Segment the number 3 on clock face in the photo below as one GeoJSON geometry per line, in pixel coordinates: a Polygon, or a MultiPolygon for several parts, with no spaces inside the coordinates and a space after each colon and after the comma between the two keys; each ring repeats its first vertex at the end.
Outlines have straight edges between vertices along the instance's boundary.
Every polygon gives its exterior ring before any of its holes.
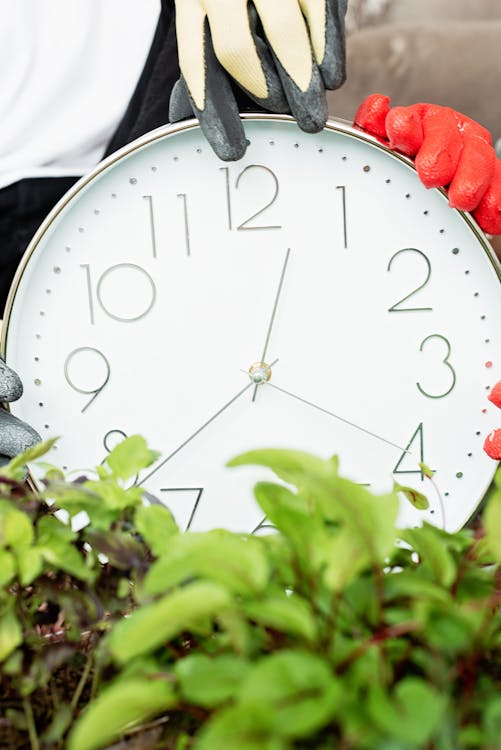
{"type": "Polygon", "coordinates": [[[341,472],[377,492],[390,489],[394,480],[428,494],[429,508],[420,511],[402,500],[401,524],[417,524],[425,520],[453,531],[471,518],[490,484],[495,466],[482,452],[483,437],[497,423],[485,397],[501,364],[499,267],[487,243],[470,218],[450,209],[444,193],[424,190],[410,163],[349,126],[334,121],[319,135],[302,134],[287,117],[251,116],[244,119],[250,145],[244,161],[223,166],[207,146],[194,122],[153,132],[110,158],[74,187],[49,217],[30,246],[11,293],[2,343],[8,362],[24,376],[26,394],[12,410],[46,435],[63,435],[51,458],[63,467],[85,467],[100,463],[117,439],[141,432],[163,457],[137,480],[172,509],[182,528],[201,529],[217,526],[249,531],[266,526],[254,502],[251,488],[263,470],[224,468],[227,461],[240,452],[262,447],[283,447],[340,456],[341,472]],[[434,470],[438,494],[421,472],[422,461],[434,470]]]}

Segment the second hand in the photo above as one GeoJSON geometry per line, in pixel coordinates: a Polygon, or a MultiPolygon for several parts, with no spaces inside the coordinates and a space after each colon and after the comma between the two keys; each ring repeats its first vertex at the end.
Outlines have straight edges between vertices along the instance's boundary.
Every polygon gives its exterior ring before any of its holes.
{"type": "Polygon", "coordinates": [[[405,448],[371,431],[312,402],[300,396],[278,386],[270,382],[266,382],[265,385],[285,394],[311,407],[336,419],[383,442],[404,452],[412,456],[412,452],[405,448]]]}

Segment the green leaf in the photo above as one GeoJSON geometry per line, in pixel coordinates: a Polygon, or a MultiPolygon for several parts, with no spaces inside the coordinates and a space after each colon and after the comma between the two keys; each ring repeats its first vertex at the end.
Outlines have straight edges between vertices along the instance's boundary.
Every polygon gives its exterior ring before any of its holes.
{"type": "Polygon", "coordinates": [[[87,481],[84,486],[99,497],[101,503],[107,510],[112,512],[116,511],[120,512],[128,508],[133,508],[142,504],[143,491],[141,487],[137,487],[133,486],[126,489],[118,484],[116,480],[110,478],[98,481],[87,481]]]}
{"type": "Polygon", "coordinates": [[[45,472],[44,481],[48,483],[53,482],[65,482],[65,475],[63,471],[54,465],[50,463],[46,462],[38,462],[37,460],[36,465],[37,469],[45,472]]]}
{"type": "Polygon", "coordinates": [[[426,496],[418,491],[411,487],[403,486],[395,482],[394,483],[394,492],[399,492],[403,494],[406,498],[416,509],[421,510],[425,510],[429,508],[429,502],[426,496]]]}
{"type": "Polygon", "coordinates": [[[53,541],[70,542],[76,539],[76,534],[70,527],[54,516],[44,516],[38,521],[37,528],[37,543],[43,545],[50,545],[53,541]]]}
{"type": "MultiPolygon", "coordinates": [[[[324,535],[323,520],[311,508],[307,501],[286,487],[275,483],[261,482],[254,487],[254,493],[257,501],[270,523],[283,534],[283,539],[290,554],[299,559],[303,568],[310,568],[313,564],[312,552],[318,545],[318,537],[324,535]]],[[[262,537],[262,542],[265,543],[266,537],[262,537]]]]}
{"type": "Polygon", "coordinates": [[[419,464],[419,468],[420,468],[422,474],[429,479],[433,478],[435,472],[427,466],[424,462],[420,462],[419,464]]]}
{"type": "Polygon", "coordinates": [[[293,492],[288,488],[278,484],[269,482],[258,482],[254,488],[254,494],[258,503],[269,521],[279,530],[288,537],[298,542],[308,536],[315,533],[315,529],[318,525],[312,513],[312,509],[304,498],[293,492]]]}
{"type": "Polygon", "coordinates": [[[39,545],[38,550],[44,560],[56,569],[60,569],[70,574],[83,581],[91,581],[94,577],[93,572],[86,567],[84,560],[76,548],[61,542],[54,541],[48,546],[39,545]]]}
{"type": "Polygon", "coordinates": [[[5,587],[9,585],[15,577],[16,571],[15,559],[11,552],[0,549],[0,586],[5,587]]]}
{"type": "Polygon", "coordinates": [[[247,674],[249,669],[249,663],[244,659],[231,655],[224,655],[211,658],[202,654],[193,654],[177,662],[174,668],[174,672],[178,680],[182,696],[184,700],[206,708],[214,708],[230,700],[233,696],[247,674]]]}
{"type": "Polygon", "coordinates": [[[135,526],[155,556],[159,556],[167,551],[167,546],[171,537],[179,533],[178,527],[171,513],[166,507],[155,505],[149,506],[141,506],[136,509],[134,517],[135,526]]]}
{"type": "Polygon", "coordinates": [[[34,535],[32,523],[29,517],[23,512],[11,507],[6,510],[5,507],[0,507],[0,541],[9,546],[15,551],[29,547],[33,540],[34,535]]]}
{"type": "Polygon", "coordinates": [[[67,703],[60,703],[57,707],[53,715],[50,725],[44,733],[42,737],[44,745],[57,745],[62,739],[73,719],[73,713],[69,704],[67,703]]]}
{"type": "Polygon", "coordinates": [[[353,533],[352,529],[343,528],[334,536],[328,538],[317,553],[322,553],[325,563],[323,573],[323,578],[328,588],[334,592],[341,592],[359,575],[361,571],[370,566],[371,559],[366,546],[362,542],[358,535],[353,533]]]}
{"type": "Polygon", "coordinates": [[[91,581],[95,575],[86,565],[83,556],[71,542],[76,538],[76,534],[71,529],[56,518],[51,516],[44,516],[38,523],[38,543],[37,548],[42,558],[56,569],[60,569],[84,581],[91,581]]]}
{"type": "Polygon", "coordinates": [[[418,553],[421,559],[421,564],[431,571],[435,580],[441,585],[446,588],[450,586],[456,577],[457,569],[456,564],[451,554],[444,543],[443,535],[438,534],[436,528],[428,524],[424,524],[422,527],[415,529],[407,529],[402,532],[401,537],[405,541],[418,553]]]}
{"type": "Polygon", "coordinates": [[[2,475],[10,477],[14,477],[18,476],[20,471],[24,477],[24,467],[29,463],[35,461],[50,451],[57,441],[58,437],[39,443],[13,458],[5,467],[2,467],[2,475]]]}
{"type": "Polygon", "coordinates": [[[130,617],[120,621],[111,632],[108,643],[112,654],[118,662],[125,663],[136,656],[150,652],[165,643],[185,630],[189,630],[201,620],[208,618],[216,618],[220,611],[229,606],[231,602],[228,592],[220,586],[210,583],[192,583],[168,595],[156,602],[135,611],[130,617]]]}
{"type": "Polygon", "coordinates": [[[272,708],[275,719],[276,733],[287,738],[306,738],[318,731],[332,720],[336,714],[336,709],[341,705],[342,691],[341,685],[331,672],[326,662],[319,657],[305,651],[293,650],[274,653],[263,658],[249,673],[242,685],[238,694],[238,699],[241,704],[250,706],[260,704],[272,708]]]}
{"type": "Polygon", "coordinates": [[[252,706],[244,705],[231,706],[217,711],[196,736],[193,746],[193,750],[289,750],[289,744],[275,734],[274,729],[275,722],[272,709],[260,703],[252,706]]]}
{"type": "MultiPolygon", "coordinates": [[[[259,464],[272,469],[282,479],[297,486],[300,490],[295,500],[295,510],[310,515],[321,514],[323,521],[341,522],[351,529],[358,538],[362,546],[366,547],[372,563],[377,565],[382,564],[391,552],[395,543],[396,533],[395,525],[399,508],[399,500],[396,493],[375,497],[363,487],[338,476],[336,464],[302,452],[277,450],[250,451],[232,460],[229,465],[259,464]]],[[[280,528],[278,519],[269,496],[274,485],[262,483],[255,489],[256,497],[268,517],[280,528]]],[[[286,497],[285,493],[279,494],[275,488],[275,495],[283,501],[286,497]]],[[[289,511],[293,510],[293,502],[289,497],[289,511]]],[[[286,534],[291,533],[289,524],[286,534]]]]}
{"type": "Polygon", "coordinates": [[[392,696],[387,695],[383,689],[378,687],[370,687],[367,705],[371,718],[381,731],[397,740],[422,747],[428,743],[441,722],[447,703],[446,699],[442,696],[430,685],[423,680],[413,677],[403,678],[397,686],[392,696]]]}
{"type": "Polygon", "coordinates": [[[22,642],[22,628],[15,615],[12,607],[0,614],[0,661],[4,661],[22,642]]]}
{"type": "Polygon", "coordinates": [[[331,470],[336,474],[340,473],[339,472],[339,467],[340,463],[338,455],[334,454],[328,460],[328,465],[329,463],[331,470]]]}
{"type": "Polygon", "coordinates": [[[4,663],[2,667],[2,671],[4,675],[12,676],[21,674],[23,667],[23,654],[21,650],[17,650],[12,653],[4,663]]]}
{"type": "Polygon", "coordinates": [[[22,586],[29,586],[42,571],[43,567],[42,555],[37,548],[28,548],[30,549],[20,551],[16,556],[20,582],[22,586]]]}
{"type": "Polygon", "coordinates": [[[108,529],[113,521],[117,519],[120,513],[120,508],[116,509],[110,509],[103,501],[102,497],[88,487],[88,482],[86,485],[62,482],[52,482],[43,494],[46,499],[54,500],[59,508],[66,510],[71,518],[83,511],[87,514],[93,527],[97,530],[104,530],[108,529]]]}
{"type": "Polygon", "coordinates": [[[421,600],[433,603],[443,603],[447,605],[451,604],[451,594],[436,582],[431,581],[428,577],[420,577],[419,570],[404,570],[400,572],[395,572],[390,575],[385,577],[385,600],[389,602],[401,597],[418,602],[421,600]]]}
{"type": "Polygon", "coordinates": [[[252,601],[244,604],[244,613],[252,620],[265,627],[273,629],[285,634],[301,638],[311,643],[317,639],[317,626],[315,618],[308,604],[297,595],[276,594],[260,601],[252,601]]]}
{"type": "Polygon", "coordinates": [[[125,680],[118,680],[100,694],[80,717],[70,735],[67,746],[68,750],[99,750],[128,730],[161,712],[176,707],[177,699],[172,688],[166,680],[154,679],[136,678],[125,680]]]}
{"type": "Polygon", "coordinates": [[[131,584],[128,578],[120,578],[117,588],[117,595],[119,599],[126,598],[129,594],[131,590],[131,584]]]}
{"type": "Polygon", "coordinates": [[[489,700],[484,710],[482,718],[482,724],[485,732],[490,742],[497,743],[501,735],[501,696],[492,696],[489,700]]]}
{"type": "Polygon", "coordinates": [[[95,551],[105,555],[112,566],[120,570],[126,570],[135,569],[140,570],[146,566],[146,551],[141,543],[129,533],[114,531],[94,531],[91,529],[86,532],[85,537],[91,545],[95,551]]]}
{"type": "Polygon", "coordinates": [[[109,454],[106,459],[106,463],[113,473],[115,477],[124,481],[136,476],[139,472],[148,467],[156,461],[160,454],[149,449],[144,438],[138,435],[132,435],[117,445],[109,454]]]}
{"type": "Polygon", "coordinates": [[[483,521],[485,532],[485,542],[493,555],[497,563],[501,563],[501,535],[499,530],[501,529],[501,489],[496,480],[496,488],[490,497],[483,514],[483,521]]]}
{"type": "Polygon", "coordinates": [[[478,625],[474,621],[474,617],[472,612],[472,623],[466,615],[451,609],[444,609],[444,612],[431,611],[426,622],[426,631],[428,641],[431,647],[440,651],[446,654],[459,655],[466,652],[469,647],[473,645],[477,632],[480,627],[482,617],[480,614],[478,625]]]}
{"type": "Polygon", "coordinates": [[[240,593],[258,593],[266,588],[269,575],[268,565],[263,546],[259,540],[249,536],[238,536],[222,530],[215,530],[210,532],[180,534],[171,538],[169,546],[164,555],[153,564],[144,581],[144,591],[149,594],[161,593],[176,585],[193,578],[200,578],[216,581],[232,591],[240,593]]]}
{"type": "Polygon", "coordinates": [[[307,477],[310,481],[319,477],[326,477],[337,472],[337,462],[330,464],[315,456],[304,452],[278,449],[266,449],[249,451],[234,458],[227,463],[228,467],[236,467],[246,465],[257,465],[269,468],[282,480],[297,487],[302,487],[307,477]]]}

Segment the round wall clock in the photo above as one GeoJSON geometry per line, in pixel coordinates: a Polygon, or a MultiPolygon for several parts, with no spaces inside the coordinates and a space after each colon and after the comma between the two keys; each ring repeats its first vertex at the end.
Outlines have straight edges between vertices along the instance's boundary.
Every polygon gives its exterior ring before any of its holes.
{"type": "Polygon", "coordinates": [[[59,466],[82,469],[98,464],[123,436],[140,433],[163,455],[138,481],[170,507],[182,527],[197,530],[220,526],[239,531],[256,531],[264,521],[252,497],[253,483],[264,475],[262,469],[224,467],[231,457],[253,448],[276,447],[306,450],[327,457],[338,453],[342,473],[376,492],[388,490],[395,481],[426,493],[430,508],[420,511],[403,499],[399,523],[407,525],[427,521],[453,531],[472,518],[491,482],[496,465],[482,451],[483,438],[497,423],[486,397],[501,363],[501,297],[499,265],[472,219],[448,207],[445,193],[423,188],[411,163],[345,123],[332,121],[320,135],[305,135],[285,116],[246,116],[245,127],[250,144],[244,160],[226,165],[215,157],[194,122],[156,130],[106,160],[72,189],[46,220],[27,251],[9,298],[2,344],[8,363],[24,376],[25,394],[11,409],[44,435],[62,435],[51,458],[59,466]],[[427,484],[419,462],[434,470],[438,493],[427,484]]]}

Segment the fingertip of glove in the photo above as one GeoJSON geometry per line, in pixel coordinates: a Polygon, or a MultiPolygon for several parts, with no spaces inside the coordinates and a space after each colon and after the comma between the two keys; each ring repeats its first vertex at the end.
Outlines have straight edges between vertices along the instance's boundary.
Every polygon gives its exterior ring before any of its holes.
{"type": "Polygon", "coordinates": [[[481,138],[474,136],[465,141],[457,169],[448,191],[449,203],[450,207],[465,211],[473,211],[479,204],[491,183],[495,171],[496,157],[493,147],[481,138]]]}
{"type": "Polygon", "coordinates": [[[246,139],[235,141],[229,141],[211,136],[210,140],[211,146],[220,160],[227,162],[239,161],[245,155],[249,141],[246,139]]]}
{"type": "Polygon", "coordinates": [[[501,428],[496,430],[492,430],[487,437],[484,442],[483,448],[486,454],[491,458],[495,460],[501,460],[501,428]]]}
{"type": "Polygon", "coordinates": [[[359,106],[355,114],[354,121],[355,125],[379,137],[383,138],[387,137],[385,121],[390,109],[390,98],[385,95],[375,93],[366,97],[359,106]]]}
{"type": "Polygon", "coordinates": [[[424,133],[421,119],[416,111],[408,107],[400,106],[395,106],[388,114],[386,120],[386,126],[391,148],[397,149],[408,156],[415,156],[423,143],[424,133]]]}
{"type": "Polygon", "coordinates": [[[490,392],[488,396],[488,400],[496,406],[496,407],[501,408],[501,381],[498,381],[493,387],[490,392]]]}
{"type": "Polygon", "coordinates": [[[478,206],[473,212],[473,216],[482,230],[488,234],[497,235],[501,235],[501,161],[497,160],[495,166],[494,175],[490,184],[480,202],[478,206]]]}
{"type": "Polygon", "coordinates": [[[171,92],[169,103],[169,122],[173,123],[192,118],[194,116],[194,112],[187,87],[184,80],[181,76],[176,82],[171,92]]]}
{"type": "Polygon", "coordinates": [[[314,134],[323,130],[327,121],[328,116],[327,107],[320,107],[304,112],[296,113],[296,118],[299,128],[307,133],[314,134]]]}

